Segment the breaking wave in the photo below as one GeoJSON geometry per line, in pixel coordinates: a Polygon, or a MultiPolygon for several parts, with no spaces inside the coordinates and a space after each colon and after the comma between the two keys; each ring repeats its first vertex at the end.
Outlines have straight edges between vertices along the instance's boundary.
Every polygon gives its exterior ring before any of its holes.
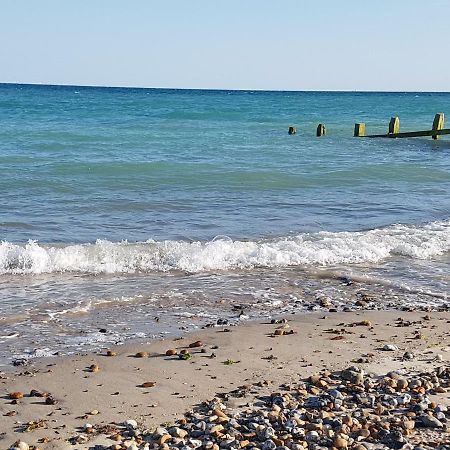
{"type": "Polygon", "coordinates": [[[419,226],[403,225],[394,225],[384,228],[355,232],[328,232],[306,233],[275,239],[255,241],[239,241],[224,237],[218,237],[209,242],[157,241],[151,240],[139,243],[117,242],[99,240],[92,244],[84,244],[61,246],[40,244],[32,240],[25,244],[17,244],[4,241],[0,243],[0,274],[31,274],[72,272],[97,274],[163,272],[178,270],[194,273],[212,270],[249,269],[257,267],[314,266],[325,266],[341,264],[372,263],[394,256],[417,259],[428,259],[450,252],[450,220],[438,222],[434,222],[419,226]]]}

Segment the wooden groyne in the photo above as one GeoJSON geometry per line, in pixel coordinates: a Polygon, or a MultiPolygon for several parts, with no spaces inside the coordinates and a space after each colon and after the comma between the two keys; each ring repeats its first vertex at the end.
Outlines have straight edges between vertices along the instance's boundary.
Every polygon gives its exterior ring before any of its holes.
{"type": "MultiPolygon", "coordinates": [[[[388,132],[385,134],[370,134],[366,135],[366,128],[365,123],[357,123],[355,124],[353,136],[356,137],[379,138],[401,138],[424,137],[430,136],[435,140],[439,138],[439,136],[446,135],[450,135],[450,128],[445,129],[444,124],[445,120],[444,113],[437,113],[434,118],[431,129],[418,131],[414,131],[400,132],[400,120],[397,116],[391,118],[388,127],[388,132]]],[[[326,136],[326,129],[325,124],[321,123],[317,126],[316,135],[317,137],[326,136]]],[[[288,131],[291,135],[297,133],[297,129],[291,125],[288,131]]]]}
{"type": "Polygon", "coordinates": [[[355,124],[354,136],[357,137],[382,138],[397,138],[420,137],[424,137],[431,136],[434,140],[438,139],[440,135],[450,134],[450,129],[445,129],[444,124],[445,120],[444,113],[437,113],[434,118],[431,130],[400,132],[400,121],[399,117],[392,117],[390,120],[387,134],[377,134],[365,136],[365,124],[355,124]]]}

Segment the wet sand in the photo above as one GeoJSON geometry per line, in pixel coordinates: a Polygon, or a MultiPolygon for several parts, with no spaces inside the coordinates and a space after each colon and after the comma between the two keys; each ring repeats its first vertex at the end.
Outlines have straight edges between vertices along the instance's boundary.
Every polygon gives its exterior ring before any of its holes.
{"type": "MultiPolygon", "coordinates": [[[[365,311],[356,312],[315,313],[298,316],[284,316],[288,323],[252,322],[234,327],[217,327],[186,335],[180,339],[171,339],[109,348],[95,353],[39,360],[27,366],[13,367],[0,374],[0,448],[9,448],[18,440],[42,449],[93,448],[97,445],[114,448],[110,424],[119,424],[129,419],[136,420],[140,429],[151,430],[160,424],[174,423],[195,406],[220,394],[234,391],[243,385],[256,386],[251,394],[228,398],[227,405],[230,410],[251,402],[260,395],[275,391],[285,383],[293,385],[325,369],[332,373],[355,365],[369,374],[382,375],[392,371],[403,371],[406,377],[417,372],[430,371],[439,366],[450,367],[450,312],[365,311]],[[186,349],[192,357],[180,360],[179,353],[186,349]],[[24,397],[17,400],[11,399],[11,393],[22,393],[24,397]],[[168,349],[176,350],[179,355],[165,356],[168,349]],[[137,352],[143,352],[143,357],[136,357],[137,352]],[[393,345],[392,350],[387,350],[386,345],[393,345]],[[198,346],[189,348],[197,340],[198,346]],[[107,357],[107,349],[114,355],[107,357]]],[[[449,394],[445,391],[435,395],[438,404],[450,404],[449,394]]],[[[445,429],[439,431],[448,438],[445,429]]]]}

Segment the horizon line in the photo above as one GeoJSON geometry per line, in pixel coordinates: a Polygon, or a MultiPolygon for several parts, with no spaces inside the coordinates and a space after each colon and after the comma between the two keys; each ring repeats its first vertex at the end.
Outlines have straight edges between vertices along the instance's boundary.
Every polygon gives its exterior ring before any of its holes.
{"type": "Polygon", "coordinates": [[[249,92],[303,92],[320,93],[324,92],[347,93],[431,93],[450,93],[450,91],[429,91],[425,90],[421,91],[413,90],[375,90],[365,89],[361,90],[337,89],[305,89],[301,90],[283,89],[268,89],[258,88],[254,89],[246,88],[208,88],[176,87],[163,87],[159,86],[155,87],[120,85],[106,85],[86,84],[44,83],[0,82],[0,85],[36,86],[49,87],[64,87],[83,88],[116,89],[131,89],[154,90],[175,90],[198,91],[218,91],[249,92]]]}

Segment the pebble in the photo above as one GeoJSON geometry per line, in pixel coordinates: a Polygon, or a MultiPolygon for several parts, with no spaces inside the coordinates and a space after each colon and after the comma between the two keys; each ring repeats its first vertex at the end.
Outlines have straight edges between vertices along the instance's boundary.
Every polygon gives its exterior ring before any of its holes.
{"type": "Polygon", "coordinates": [[[30,447],[29,446],[26,442],[22,441],[20,441],[16,444],[16,448],[19,450],[29,450],[30,447]]]}
{"type": "Polygon", "coordinates": [[[18,392],[13,392],[9,393],[9,398],[17,400],[17,399],[21,399],[25,396],[24,395],[22,392],[16,391],[18,392]]]}
{"type": "Polygon", "coordinates": [[[136,421],[137,420],[129,419],[124,422],[124,424],[125,426],[130,429],[137,429],[138,427],[138,425],[136,421]]]}
{"type": "MultiPolygon", "coordinates": [[[[142,430],[134,419],[126,420],[111,437],[115,443],[108,447],[96,446],[98,450],[110,449],[149,450],[190,450],[194,449],[217,450],[323,450],[327,449],[344,450],[374,450],[389,449],[418,450],[418,444],[427,449],[427,439],[433,440],[433,447],[440,450],[448,450],[443,445],[446,438],[444,430],[449,418],[449,412],[446,404],[439,404],[434,396],[439,388],[446,392],[450,387],[450,367],[440,367],[425,373],[407,374],[392,372],[380,377],[366,373],[359,366],[351,366],[339,372],[333,373],[323,371],[297,383],[293,381],[278,387],[270,394],[271,384],[263,382],[242,386],[229,393],[223,394],[197,406],[174,425],[161,426],[151,430],[142,430]],[[257,401],[252,401],[249,395],[257,396],[257,401]]],[[[96,430],[92,424],[86,423],[83,428],[84,432],[73,439],[73,444],[86,444],[96,430]]],[[[142,382],[142,387],[154,387],[155,381],[142,382]]],[[[13,449],[29,450],[28,446],[19,447],[19,443],[14,443],[13,449]]],[[[90,415],[99,415],[99,410],[91,410],[90,415]]]]}
{"type": "Polygon", "coordinates": [[[341,437],[336,437],[336,438],[333,443],[333,446],[339,449],[346,449],[348,446],[348,441],[345,439],[341,437]]]}
{"type": "Polygon", "coordinates": [[[175,349],[168,349],[165,354],[167,356],[172,356],[177,355],[177,350],[175,349]]]}
{"type": "Polygon", "coordinates": [[[97,364],[93,364],[88,368],[90,372],[95,373],[99,371],[100,370],[98,365],[97,364]]]}
{"type": "Polygon", "coordinates": [[[364,381],[364,375],[363,371],[356,367],[351,367],[347,369],[346,369],[341,372],[341,375],[343,379],[348,381],[353,384],[362,385],[364,381]]]}
{"type": "Polygon", "coordinates": [[[435,417],[425,414],[426,415],[421,415],[419,418],[421,423],[424,427],[433,428],[443,428],[443,423],[435,417]]]}
{"type": "Polygon", "coordinates": [[[384,351],[395,351],[399,350],[398,346],[397,346],[394,344],[385,344],[382,349],[384,351]]]}
{"type": "MultiPolygon", "coordinates": [[[[443,423],[435,416],[448,414],[447,407],[431,402],[429,396],[439,387],[446,388],[450,386],[450,369],[441,368],[436,372],[404,376],[393,371],[381,378],[366,374],[358,366],[352,366],[340,372],[333,374],[326,372],[313,375],[298,385],[281,386],[280,391],[261,397],[257,404],[242,402],[241,406],[228,409],[221,398],[215,398],[198,406],[194,411],[189,412],[179,426],[168,429],[161,427],[144,437],[151,448],[187,450],[201,448],[208,450],[302,450],[306,449],[369,450],[393,449],[414,450],[408,447],[411,437],[418,426],[430,428],[443,428],[443,423]]],[[[227,399],[235,394],[240,399],[244,394],[241,388],[223,396],[227,399]]],[[[268,388],[268,384],[258,383],[246,389],[268,388]]]]}

